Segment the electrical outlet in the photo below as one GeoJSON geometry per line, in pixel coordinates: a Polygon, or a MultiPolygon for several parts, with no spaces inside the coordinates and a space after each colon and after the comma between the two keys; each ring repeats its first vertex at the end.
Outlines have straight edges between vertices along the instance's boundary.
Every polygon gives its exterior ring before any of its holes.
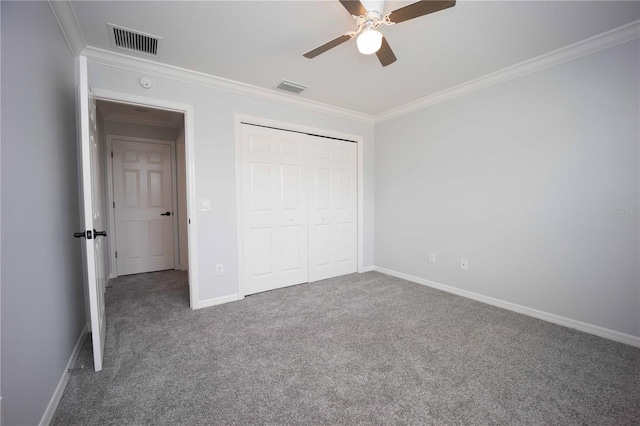
{"type": "Polygon", "coordinates": [[[224,271],[223,270],[223,264],[216,264],[216,269],[215,267],[216,273],[216,275],[223,275],[224,271]]]}
{"type": "Polygon", "coordinates": [[[436,254],[431,252],[430,251],[428,259],[429,263],[435,264],[436,262],[436,254]]]}
{"type": "Polygon", "coordinates": [[[461,258],[460,261],[460,269],[463,270],[468,270],[468,259],[464,258],[461,258]]]}

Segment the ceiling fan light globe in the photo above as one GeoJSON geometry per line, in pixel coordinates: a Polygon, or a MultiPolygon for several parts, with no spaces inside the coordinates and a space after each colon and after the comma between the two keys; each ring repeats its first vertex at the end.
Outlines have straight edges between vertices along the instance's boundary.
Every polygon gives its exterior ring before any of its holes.
{"type": "Polygon", "coordinates": [[[374,29],[367,29],[358,36],[356,41],[359,52],[363,54],[372,54],[378,51],[382,44],[382,34],[374,29]]]}

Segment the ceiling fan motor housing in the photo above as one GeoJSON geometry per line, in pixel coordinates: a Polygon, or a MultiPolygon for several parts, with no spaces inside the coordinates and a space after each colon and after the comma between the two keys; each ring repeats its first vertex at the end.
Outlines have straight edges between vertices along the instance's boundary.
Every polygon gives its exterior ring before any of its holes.
{"type": "Polygon", "coordinates": [[[375,17],[379,20],[381,20],[384,14],[385,4],[385,0],[361,0],[362,4],[367,11],[370,17],[375,17]]]}

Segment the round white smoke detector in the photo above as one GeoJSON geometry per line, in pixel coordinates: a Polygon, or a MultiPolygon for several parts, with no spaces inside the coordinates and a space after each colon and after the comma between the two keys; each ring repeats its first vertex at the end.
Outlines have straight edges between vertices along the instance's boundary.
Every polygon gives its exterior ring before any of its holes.
{"type": "Polygon", "coordinates": [[[144,88],[145,89],[151,89],[153,86],[153,81],[148,77],[144,76],[140,78],[139,81],[140,86],[144,88]]]}

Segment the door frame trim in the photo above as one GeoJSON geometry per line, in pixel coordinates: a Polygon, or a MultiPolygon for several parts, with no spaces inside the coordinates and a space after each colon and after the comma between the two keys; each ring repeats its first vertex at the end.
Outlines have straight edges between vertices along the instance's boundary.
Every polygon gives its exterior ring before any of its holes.
{"type": "Polygon", "coordinates": [[[242,234],[243,230],[242,207],[241,132],[241,126],[243,122],[263,126],[272,127],[280,129],[313,134],[317,136],[323,136],[351,141],[357,143],[357,247],[357,273],[367,272],[364,266],[364,193],[363,189],[364,173],[364,138],[360,135],[355,135],[337,131],[275,120],[243,114],[236,113],[234,117],[235,125],[235,159],[236,185],[236,219],[237,227],[236,232],[238,268],[238,294],[239,300],[245,296],[243,249],[243,241],[242,234]]]}
{"type": "MultiPolygon", "coordinates": [[[[178,211],[177,176],[177,166],[176,141],[134,137],[124,135],[110,134],[106,135],[107,163],[107,184],[108,204],[112,207],[115,200],[115,195],[113,181],[113,158],[108,154],[113,151],[113,139],[122,140],[127,142],[140,143],[145,143],[170,146],[171,152],[171,177],[172,207],[173,213],[178,211]]],[[[180,264],[179,259],[179,233],[177,215],[174,213],[171,218],[172,222],[173,237],[173,252],[174,270],[179,268],[180,264]]],[[[111,261],[110,270],[110,275],[113,279],[118,276],[117,269],[117,262],[115,255],[117,243],[110,249],[110,257],[111,261]]],[[[111,207],[107,207],[110,231],[115,240],[116,231],[115,210],[111,207]]]]}
{"type": "Polygon", "coordinates": [[[162,99],[146,97],[126,93],[94,88],[94,97],[97,99],[178,112],[184,114],[185,146],[185,163],[187,194],[187,215],[189,222],[187,234],[188,244],[188,263],[189,271],[188,275],[190,299],[190,309],[198,309],[198,272],[197,233],[195,159],[194,120],[194,109],[192,105],[180,103],[162,99]]]}

